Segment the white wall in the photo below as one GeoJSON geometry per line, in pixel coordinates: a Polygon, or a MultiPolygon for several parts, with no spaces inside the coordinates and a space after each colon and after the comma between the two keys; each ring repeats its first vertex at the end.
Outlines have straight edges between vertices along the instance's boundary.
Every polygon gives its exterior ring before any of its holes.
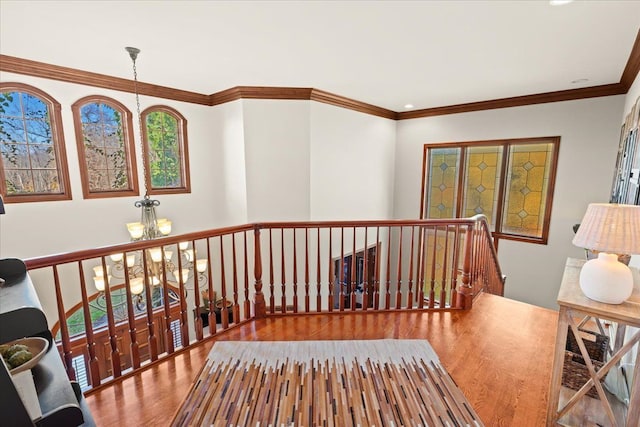
{"type": "Polygon", "coordinates": [[[311,103],[311,148],[310,152],[311,196],[311,220],[378,219],[392,217],[395,137],[396,125],[395,121],[319,103],[311,103]]]}
{"type": "Polygon", "coordinates": [[[607,97],[484,111],[400,121],[398,125],[395,173],[395,218],[418,217],[419,211],[423,144],[528,137],[561,136],[559,159],[548,246],[504,240],[500,241],[498,254],[503,271],[507,276],[505,296],[549,308],[558,308],[555,303],[566,257],[584,257],[583,251],[571,244],[573,233],[571,226],[580,221],[589,202],[608,202],[615,164],[624,96],[607,97]]]}
{"type": "Polygon", "coordinates": [[[243,120],[245,141],[248,222],[309,220],[310,215],[309,192],[309,101],[274,100],[243,100],[243,120]]]}
{"type": "Polygon", "coordinates": [[[205,192],[209,192],[213,195],[219,194],[220,196],[209,201],[213,204],[212,211],[217,224],[228,226],[242,224],[248,222],[247,204],[247,190],[245,156],[243,111],[241,101],[232,102],[213,107],[205,120],[209,122],[209,134],[211,157],[202,159],[205,164],[201,165],[200,176],[196,177],[192,175],[192,186],[196,184],[205,188],[205,192]]]}

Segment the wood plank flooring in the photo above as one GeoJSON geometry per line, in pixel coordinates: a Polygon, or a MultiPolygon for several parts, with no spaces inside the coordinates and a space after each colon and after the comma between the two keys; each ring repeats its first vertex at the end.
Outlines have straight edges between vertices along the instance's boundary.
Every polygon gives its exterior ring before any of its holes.
{"type": "MultiPolygon", "coordinates": [[[[215,339],[222,341],[234,340],[263,341],[376,339],[388,338],[428,339],[443,365],[454,379],[486,426],[544,426],[558,312],[483,293],[475,302],[472,310],[464,312],[336,314],[304,315],[262,319],[220,334],[215,339]]],[[[109,387],[88,394],[87,402],[98,426],[144,425],[165,426],[169,424],[202,367],[213,344],[211,340],[109,387]]]]}

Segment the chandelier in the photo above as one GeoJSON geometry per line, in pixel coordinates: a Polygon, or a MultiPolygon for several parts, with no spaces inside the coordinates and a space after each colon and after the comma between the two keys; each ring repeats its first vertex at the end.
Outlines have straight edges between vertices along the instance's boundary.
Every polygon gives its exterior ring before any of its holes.
{"type": "MultiPolygon", "coordinates": [[[[144,281],[146,276],[151,293],[160,297],[153,299],[154,309],[157,302],[161,304],[165,297],[162,285],[165,281],[169,286],[167,297],[171,303],[180,299],[176,292],[182,283],[185,290],[192,289],[187,284],[194,274],[198,274],[198,282],[201,289],[207,285],[207,259],[196,259],[195,248],[189,248],[189,242],[178,242],[177,263],[172,260],[174,252],[171,247],[155,247],[125,254],[119,253],[110,255],[110,264],[105,261],[94,268],[94,285],[99,294],[96,300],[98,308],[105,310],[104,298],[105,288],[108,288],[114,279],[124,280],[127,276],[132,297],[137,310],[144,310],[146,300],[143,296],[146,288],[144,281]]],[[[165,218],[157,218],[155,208],[160,205],[159,200],[151,199],[148,193],[147,174],[147,162],[143,160],[144,189],[145,193],[143,199],[136,201],[133,206],[141,209],[141,221],[126,224],[132,241],[151,240],[171,234],[172,222],[165,218]]],[[[133,63],[134,87],[141,151],[145,154],[140,107],[136,61],[140,49],[133,47],[125,47],[133,63]]],[[[127,304],[126,298],[113,306],[127,304]]]]}
{"type": "MultiPolygon", "coordinates": [[[[157,219],[155,207],[161,205],[158,200],[151,199],[148,192],[147,175],[147,161],[143,159],[143,170],[145,195],[143,199],[139,200],[134,203],[135,207],[141,208],[141,218],[140,222],[128,223],[127,228],[130,234],[132,240],[143,240],[154,239],[161,236],[170,234],[171,230],[171,221],[164,219],[157,219]]],[[[142,128],[143,127],[138,89],[138,82],[136,61],[141,49],[133,47],[125,47],[132,61],[134,81],[134,91],[136,102],[136,110],[138,122],[140,144],[142,153],[145,153],[144,146],[144,138],[142,128]]]]}

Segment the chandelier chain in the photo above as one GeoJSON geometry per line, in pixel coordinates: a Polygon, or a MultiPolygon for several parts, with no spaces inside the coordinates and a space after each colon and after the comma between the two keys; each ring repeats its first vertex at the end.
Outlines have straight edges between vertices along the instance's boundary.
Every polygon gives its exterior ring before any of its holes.
{"type": "Polygon", "coordinates": [[[147,162],[145,156],[144,138],[142,125],[143,126],[141,114],[140,102],[138,88],[138,82],[137,71],[136,58],[132,57],[133,66],[134,82],[134,90],[136,102],[137,115],[138,119],[139,135],[142,158],[143,181],[145,193],[144,197],[148,199],[147,170],[147,162]]]}

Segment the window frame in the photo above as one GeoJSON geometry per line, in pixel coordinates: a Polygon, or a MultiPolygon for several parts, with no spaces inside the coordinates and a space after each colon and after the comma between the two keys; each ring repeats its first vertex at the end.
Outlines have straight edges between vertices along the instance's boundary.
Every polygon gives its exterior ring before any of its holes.
{"type": "Polygon", "coordinates": [[[420,218],[425,219],[426,215],[426,208],[429,172],[429,149],[448,148],[460,148],[460,170],[456,176],[457,186],[455,213],[455,218],[460,218],[463,208],[465,184],[467,177],[466,157],[468,147],[502,146],[502,153],[497,204],[497,209],[494,213],[495,221],[495,228],[492,232],[496,248],[500,239],[547,245],[548,241],[550,223],[557,170],[560,145],[560,136],[543,137],[517,138],[459,142],[429,143],[423,145],[423,158],[421,192],[420,209],[420,218]],[[552,143],[552,156],[549,173],[541,237],[528,236],[500,231],[503,225],[504,213],[505,192],[508,191],[507,185],[510,172],[508,168],[511,147],[515,145],[539,144],[552,143]]]}
{"type": "Polygon", "coordinates": [[[73,117],[79,166],[84,199],[90,199],[119,197],[140,196],[139,187],[134,136],[133,132],[132,113],[120,102],[112,98],[101,95],[90,95],[79,99],[71,105],[73,117]],[[89,180],[89,169],[86,162],[86,157],[81,114],[81,110],[86,104],[99,103],[105,104],[119,112],[122,116],[122,129],[124,141],[129,188],[121,190],[114,190],[96,191],[90,189],[89,180]]]}
{"type": "Polygon", "coordinates": [[[190,182],[189,157],[188,147],[187,124],[186,118],[174,108],[164,105],[154,105],[143,110],[141,114],[141,122],[143,141],[143,158],[145,169],[144,177],[147,191],[150,195],[191,193],[190,182]],[[150,146],[148,137],[147,122],[148,115],[155,112],[161,112],[169,115],[176,119],[178,128],[177,135],[180,154],[180,171],[183,185],[179,187],[164,187],[160,188],[152,186],[150,166],[150,146]]]}
{"type": "Polygon", "coordinates": [[[6,180],[4,163],[0,158],[0,192],[5,203],[16,203],[39,202],[70,200],[72,199],[72,191],[70,183],[69,172],[65,142],[62,127],[61,104],[54,98],[47,93],[33,86],[27,84],[14,82],[0,82],[0,92],[19,92],[26,93],[39,99],[47,106],[48,110],[52,138],[52,142],[55,152],[56,165],[58,176],[58,181],[61,191],[58,193],[7,194],[6,180]]]}

